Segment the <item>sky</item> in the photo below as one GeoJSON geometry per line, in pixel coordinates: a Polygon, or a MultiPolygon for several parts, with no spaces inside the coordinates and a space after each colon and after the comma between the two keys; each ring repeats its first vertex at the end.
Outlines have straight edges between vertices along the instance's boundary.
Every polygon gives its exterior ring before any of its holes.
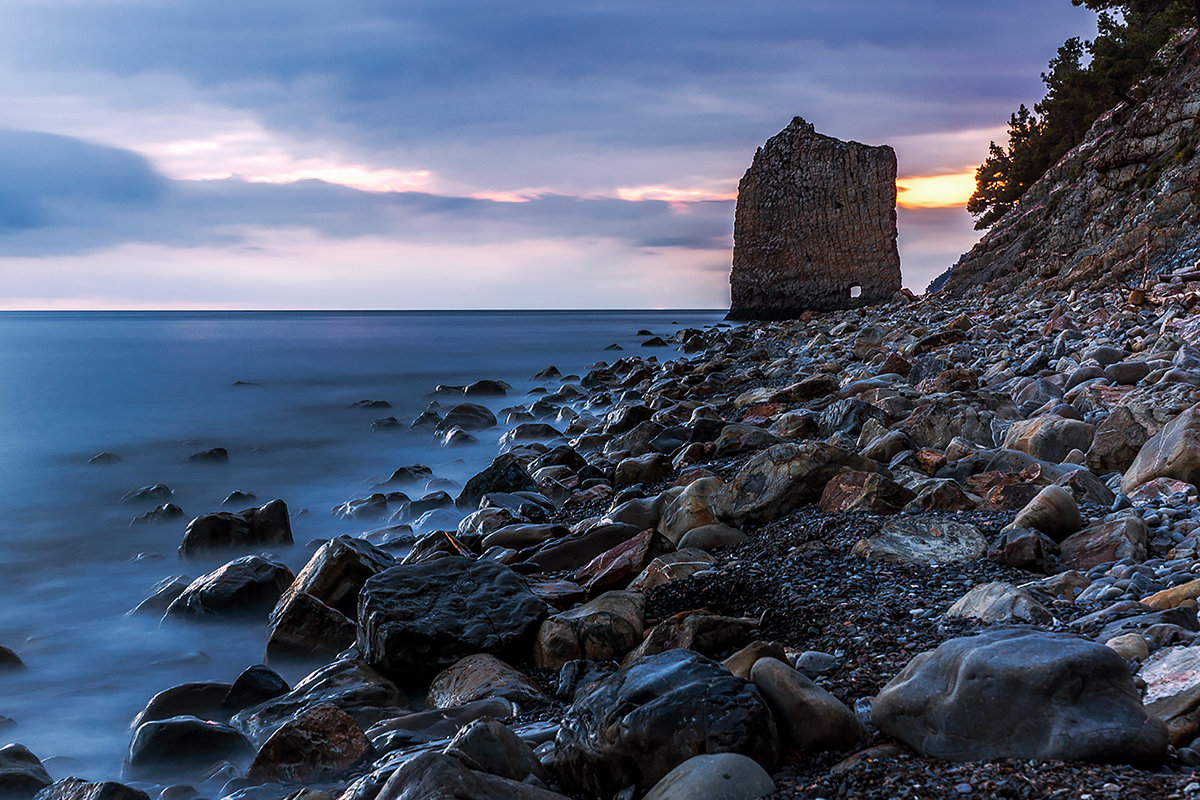
{"type": "Polygon", "coordinates": [[[979,238],[963,205],[990,140],[1002,140],[1009,113],[1042,97],[1041,71],[1066,37],[1095,35],[1094,14],[1062,0],[568,0],[0,0],[0,309],[305,308],[727,308],[735,190],[757,147],[799,114],[829,136],[895,147],[899,164],[899,241],[905,285],[919,292],[979,238]]]}

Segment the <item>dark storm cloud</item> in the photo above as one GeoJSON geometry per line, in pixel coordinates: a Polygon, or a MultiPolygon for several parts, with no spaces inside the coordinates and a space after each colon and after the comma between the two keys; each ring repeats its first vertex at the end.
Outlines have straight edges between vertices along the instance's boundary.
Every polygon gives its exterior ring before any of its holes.
{"type": "Polygon", "coordinates": [[[92,144],[68,137],[35,132],[0,129],[0,235],[7,231],[76,225],[81,212],[104,213],[104,209],[145,208],[164,194],[166,183],[140,155],[124,150],[92,144]]]}
{"type": "Polygon", "coordinates": [[[188,246],[238,244],[249,228],[308,229],[327,237],[383,236],[418,242],[467,244],[533,237],[600,237],[616,239],[636,248],[719,248],[727,246],[733,202],[690,203],[685,209],[662,202],[547,195],[520,204],[416,192],[369,192],[314,180],[277,184],[230,179],[209,181],[170,181],[157,174],[138,155],[65,137],[0,130],[0,255],[19,256],[81,253],[130,242],[188,246]]]}
{"type": "Polygon", "coordinates": [[[160,72],[182,75],[228,103],[258,114],[268,125],[295,134],[336,139],[365,151],[405,153],[448,175],[485,174],[514,185],[539,185],[566,162],[636,147],[671,160],[719,152],[726,172],[745,159],[745,152],[799,113],[834,134],[879,142],[893,135],[1004,124],[997,110],[1036,98],[1038,73],[1066,34],[1084,28],[1090,15],[1062,0],[1015,0],[1002,4],[938,0],[808,0],[577,2],[541,0],[493,3],[440,0],[386,4],[375,2],[122,2],[99,0],[88,4],[41,2],[0,13],[8,19],[0,38],[11,59],[24,68],[93,70],[123,76],[160,72]]]}

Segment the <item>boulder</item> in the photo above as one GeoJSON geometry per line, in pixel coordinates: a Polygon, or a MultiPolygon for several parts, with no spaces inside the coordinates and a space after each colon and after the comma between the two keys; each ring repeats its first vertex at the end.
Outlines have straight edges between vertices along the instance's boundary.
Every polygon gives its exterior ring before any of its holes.
{"type": "Polygon", "coordinates": [[[758,687],[778,726],[781,743],[784,747],[804,753],[816,753],[830,750],[843,751],[851,749],[865,734],[865,729],[852,710],[835,697],[784,662],[773,657],[757,659],[750,671],[750,680],[758,687]]]}
{"type": "Polygon", "coordinates": [[[189,716],[181,716],[147,722],[137,728],[128,749],[125,761],[125,773],[131,777],[179,779],[184,776],[199,778],[216,763],[226,761],[244,764],[254,756],[254,749],[244,735],[230,726],[189,716]]]}
{"type": "Polygon", "coordinates": [[[1060,543],[1060,562],[1064,568],[1086,571],[1100,564],[1126,559],[1139,563],[1145,561],[1147,557],[1149,538],[1148,528],[1139,515],[1131,511],[1127,511],[1073,534],[1060,543]]]}
{"type": "Polygon", "coordinates": [[[528,676],[492,655],[484,654],[468,655],[433,678],[428,691],[427,701],[430,706],[441,709],[464,705],[475,701],[501,697],[523,711],[542,705],[548,700],[543,693],[528,676]]]}
{"type": "Polygon", "coordinates": [[[875,471],[876,464],[843,448],[817,441],[810,441],[800,444],[785,443],[773,446],[751,457],[724,490],[719,500],[723,518],[735,526],[766,523],[785,515],[799,506],[818,500],[828,480],[844,470],[875,471]]]}
{"type": "Polygon", "coordinates": [[[819,503],[820,510],[825,513],[834,513],[860,510],[876,514],[896,514],[917,496],[914,492],[882,475],[872,472],[850,471],[836,476],[827,483],[821,495],[819,503]]]}
{"type": "Polygon", "coordinates": [[[987,558],[1000,564],[1038,572],[1050,572],[1057,563],[1059,547],[1051,538],[1036,530],[1017,528],[1010,528],[1001,532],[987,551],[987,558]]]}
{"type": "Polygon", "coordinates": [[[787,656],[783,646],[775,642],[756,640],[726,658],[722,663],[732,674],[749,680],[752,667],[760,658],[770,657],[786,662],[787,656]]]}
{"type": "Polygon", "coordinates": [[[1133,462],[1141,448],[1152,434],[1151,427],[1157,429],[1158,425],[1148,415],[1126,405],[1118,405],[1112,409],[1096,428],[1091,446],[1086,452],[1086,465],[1099,475],[1114,471],[1125,471],[1133,462]]]}
{"type": "Polygon", "coordinates": [[[376,796],[376,800],[447,800],[451,798],[477,800],[567,800],[563,795],[529,784],[471,769],[453,756],[435,752],[425,752],[407,761],[388,778],[376,796]]]}
{"type": "Polygon", "coordinates": [[[646,566],[655,557],[672,549],[670,543],[653,530],[646,530],[594,558],[574,573],[574,580],[580,583],[591,596],[607,590],[626,587],[646,566]]]}
{"type": "Polygon", "coordinates": [[[1049,485],[1044,488],[1018,512],[1011,525],[1014,528],[1032,528],[1046,534],[1056,541],[1061,541],[1082,527],[1082,520],[1077,503],[1069,491],[1059,485],[1049,485]]]}
{"type": "Polygon", "coordinates": [[[523,781],[531,775],[544,781],[546,772],[530,745],[505,725],[490,719],[481,719],[470,723],[459,730],[443,752],[459,760],[466,766],[472,769],[516,781],[523,781]]]}
{"type": "Polygon", "coordinates": [[[997,581],[979,585],[973,588],[951,606],[945,613],[945,617],[972,620],[984,623],[1023,623],[1043,624],[1051,622],[1052,616],[1048,609],[1034,598],[1030,593],[1011,584],[997,581]]]}
{"type": "Polygon", "coordinates": [[[630,784],[645,792],[674,768],[698,754],[742,753],[768,768],[774,767],[778,749],[774,719],[754,685],[729,673],[720,665],[691,651],[674,650],[640,659],[599,682],[590,691],[579,695],[567,712],[554,742],[561,783],[570,791],[608,798],[630,784]]]}
{"type": "Polygon", "coordinates": [[[748,538],[742,531],[722,523],[710,524],[691,529],[678,540],[677,545],[680,550],[693,549],[709,551],[722,547],[732,546],[742,543],[748,538]]]}
{"type": "Polygon", "coordinates": [[[358,610],[358,646],[366,661],[386,673],[408,681],[438,672],[467,655],[484,652],[503,658],[522,654],[548,611],[546,604],[533,595],[518,575],[504,565],[452,556],[429,562],[393,567],[370,578],[361,591],[358,610]]]}
{"type": "Polygon", "coordinates": [[[484,495],[495,492],[505,492],[538,491],[538,486],[513,453],[507,453],[497,457],[489,466],[469,479],[454,502],[460,511],[475,511],[484,495]]]}
{"type": "Polygon", "coordinates": [[[702,610],[691,610],[676,614],[661,621],[651,629],[637,648],[626,657],[625,663],[629,664],[644,656],[657,654],[675,649],[691,650],[712,657],[722,657],[752,641],[759,627],[759,620],[752,618],[738,618],[718,615],[702,610]]]}
{"type": "Polygon", "coordinates": [[[722,753],[707,755],[697,755],[678,765],[658,782],[642,800],[755,800],[775,792],[775,783],[765,769],[751,758],[737,753],[722,753]]]}
{"type": "Polygon", "coordinates": [[[915,516],[897,518],[886,523],[879,532],[858,542],[853,550],[854,554],[867,559],[887,562],[944,563],[972,560],[982,556],[987,549],[987,541],[979,530],[971,525],[930,517],[915,516]]]}
{"type": "Polygon", "coordinates": [[[301,680],[289,692],[245,709],[233,717],[232,724],[257,743],[264,742],[277,727],[309,708],[325,703],[332,703],[348,713],[362,724],[364,720],[377,718],[378,710],[399,705],[403,696],[394,684],[367,664],[357,659],[344,659],[322,666],[301,680]]]}
{"type": "Polygon", "coordinates": [[[1006,437],[1002,447],[1027,453],[1039,459],[1055,463],[1062,463],[1073,448],[1085,452],[1091,447],[1096,427],[1079,420],[1064,418],[1054,414],[1046,414],[1029,420],[1013,422],[1006,437]]]}
{"type": "Polygon", "coordinates": [[[136,729],[146,722],[167,719],[180,716],[192,716],[204,719],[218,719],[224,715],[223,702],[232,685],[225,682],[207,681],[209,682],[190,682],[167,688],[155,694],[131,724],[131,728],[136,729]]]}
{"type": "Polygon", "coordinates": [[[682,549],[661,555],[653,559],[629,585],[629,591],[646,594],[655,587],[669,582],[686,578],[698,572],[712,568],[717,560],[704,551],[697,549],[682,549]]]}
{"type": "Polygon", "coordinates": [[[28,800],[46,787],[52,785],[52,779],[40,760],[23,745],[13,743],[0,748],[0,797],[4,800],[28,800]]]}
{"type": "Polygon", "coordinates": [[[649,453],[622,459],[617,465],[614,472],[614,485],[621,487],[637,484],[655,484],[664,480],[671,472],[672,467],[670,457],[661,453],[649,453]]]}
{"type": "Polygon", "coordinates": [[[285,564],[255,555],[240,557],[195,580],[168,606],[165,616],[194,620],[211,620],[234,616],[252,616],[264,614],[272,608],[295,578],[285,564]]]}
{"type": "Polygon", "coordinates": [[[291,546],[293,542],[287,506],[282,500],[275,500],[257,509],[248,509],[237,513],[219,512],[194,518],[188,525],[179,548],[179,555],[184,558],[194,557],[220,549],[272,546],[291,546]]]}
{"type": "Polygon", "coordinates": [[[703,477],[691,482],[676,496],[664,505],[656,529],[676,545],[682,537],[695,528],[720,524],[718,517],[720,498],[725,486],[723,481],[716,477],[703,477]]]}
{"type": "Polygon", "coordinates": [[[473,403],[461,403],[452,407],[435,427],[435,433],[444,433],[456,427],[466,431],[475,431],[491,428],[497,426],[497,420],[494,414],[486,407],[473,403]]]}
{"type": "Polygon", "coordinates": [[[514,716],[517,712],[513,704],[503,698],[493,697],[443,709],[433,709],[386,718],[371,726],[365,733],[379,753],[407,749],[436,743],[440,745],[456,735],[460,729],[479,719],[500,719],[514,716]]]}
{"type": "Polygon", "coordinates": [[[21,670],[25,668],[25,665],[16,652],[9,648],[0,645],[0,672],[21,670]]]}
{"type": "Polygon", "coordinates": [[[634,525],[618,522],[598,524],[578,534],[549,542],[526,559],[546,573],[582,567],[598,556],[627,541],[641,533],[644,529],[634,525]]]}
{"type": "Polygon", "coordinates": [[[535,665],[541,669],[557,669],[569,661],[583,659],[600,661],[620,659],[641,642],[643,634],[643,614],[645,601],[642,595],[628,591],[608,591],[589,602],[573,609],[550,616],[542,623],[537,636],[533,656],[535,665]]]}
{"type": "Polygon", "coordinates": [[[1200,403],[1187,409],[1143,444],[1132,463],[1126,471],[1121,482],[1122,491],[1128,494],[1147,481],[1160,477],[1168,477],[1196,485],[1200,484],[1200,403]]]}
{"type": "Polygon", "coordinates": [[[220,709],[232,713],[265,702],[288,693],[290,688],[285,680],[271,669],[263,665],[253,665],[245,670],[236,678],[221,701],[220,709]]]}
{"type": "Polygon", "coordinates": [[[876,727],[926,756],[955,761],[982,761],[1000,758],[1075,760],[1153,765],[1166,757],[1167,733],[1161,721],[1147,715],[1124,660],[1108,647],[1075,636],[1020,629],[998,629],[977,636],[947,640],[935,650],[917,655],[875,698],[871,716],[876,727]]]}
{"type": "Polygon", "coordinates": [[[269,659],[334,655],[354,642],[358,595],[367,579],[393,565],[396,560],[388,552],[364,540],[340,535],[322,545],[305,566],[271,612],[268,624],[267,655],[269,659]]]}
{"type": "Polygon", "coordinates": [[[307,784],[328,781],[335,778],[360,761],[371,752],[371,744],[356,721],[336,706],[327,703],[311,707],[279,727],[260,747],[246,773],[247,779],[254,783],[282,783],[307,784]]]}

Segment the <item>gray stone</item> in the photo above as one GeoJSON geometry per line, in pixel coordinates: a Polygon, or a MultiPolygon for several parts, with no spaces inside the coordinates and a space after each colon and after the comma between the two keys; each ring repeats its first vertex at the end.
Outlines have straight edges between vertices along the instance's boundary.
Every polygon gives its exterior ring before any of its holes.
{"type": "Polygon", "coordinates": [[[235,616],[252,616],[264,614],[270,610],[293,581],[294,575],[284,564],[256,555],[240,557],[195,580],[168,606],[165,616],[194,620],[212,620],[235,616]]]}
{"type": "Polygon", "coordinates": [[[987,550],[987,542],[982,533],[972,525],[931,517],[915,516],[889,520],[879,532],[858,542],[853,550],[855,554],[868,559],[889,562],[936,563],[949,563],[979,558],[987,550]]]}
{"type": "Polygon", "coordinates": [[[258,509],[248,509],[237,513],[219,512],[194,518],[188,525],[179,548],[179,555],[185,558],[198,556],[215,550],[278,545],[291,546],[293,542],[287,506],[282,500],[274,500],[258,509]]]}
{"type": "Polygon", "coordinates": [[[981,761],[999,758],[1054,759],[1147,764],[1160,763],[1166,756],[1167,734],[1162,722],[1147,715],[1125,663],[1111,648],[1073,636],[1020,629],[997,629],[977,636],[947,640],[935,650],[918,655],[874,698],[872,720],[881,731],[904,742],[923,755],[955,761],[981,761]]]}
{"type": "Polygon", "coordinates": [[[1028,592],[1011,584],[997,581],[979,585],[973,588],[951,606],[944,615],[949,618],[967,619],[987,623],[1049,623],[1052,614],[1028,592]]]}
{"type": "Polygon", "coordinates": [[[734,752],[708,755],[699,755],[689,759],[673,769],[655,785],[642,800],[756,800],[775,791],[775,783],[763,767],[749,757],[734,752]]]}
{"type": "Polygon", "coordinates": [[[19,744],[8,744],[0,749],[0,800],[28,800],[52,783],[52,779],[40,760],[24,746],[19,744]]]}
{"type": "Polygon", "coordinates": [[[853,747],[864,735],[865,731],[855,714],[838,699],[784,662],[772,657],[757,659],[750,671],[750,679],[759,689],[771,710],[779,730],[781,743],[790,748],[805,753],[813,753],[831,750],[844,751],[853,747]]]}

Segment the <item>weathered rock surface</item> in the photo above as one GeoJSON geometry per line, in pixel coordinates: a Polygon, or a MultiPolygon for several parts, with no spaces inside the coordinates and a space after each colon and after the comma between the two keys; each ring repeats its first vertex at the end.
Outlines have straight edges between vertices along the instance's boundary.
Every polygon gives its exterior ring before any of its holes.
{"type": "Polygon", "coordinates": [[[266,613],[292,583],[294,576],[285,564],[255,555],[240,557],[224,565],[213,572],[197,578],[167,607],[166,616],[194,620],[210,620],[233,616],[252,616],[266,613]]]}
{"type": "Polygon", "coordinates": [[[55,782],[35,795],[36,800],[150,800],[149,796],[142,790],[116,782],[90,782],[77,778],[67,778],[55,782]]]}
{"type": "Polygon", "coordinates": [[[520,655],[531,642],[537,625],[548,612],[546,604],[534,596],[516,573],[502,565],[454,556],[434,561],[393,567],[369,579],[361,591],[358,610],[358,645],[368,662],[400,680],[410,680],[429,675],[450,666],[464,656],[485,652],[504,658],[520,655]]]}
{"type": "Polygon", "coordinates": [[[179,549],[180,556],[187,558],[220,549],[256,547],[277,545],[290,546],[293,542],[287,506],[282,500],[275,500],[257,509],[248,509],[239,513],[219,512],[198,517],[189,522],[179,549]]]}
{"type": "Polygon", "coordinates": [[[278,728],[259,749],[247,771],[247,778],[254,783],[275,782],[279,783],[310,784],[332,779],[363,759],[372,749],[358,722],[333,704],[322,704],[310,708],[278,728]]]}
{"type": "Polygon", "coordinates": [[[254,751],[249,741],[240,732],[229,726],[188,716],[181,716],[168,719],[146,722],[136,729],[128,749],[125,764],[125,772],[131,776],[177,778],[181,776],[198,777],[219,761],[245,763],[253,757],[254,751]]]}
{"type": "Polygon", "coordinates": [[[878,533],[860,541],[853,550],[856,554],[871,560],[922,563],[947,563],[977,558],[987,550],[987,541],[976,527],[967,524],[929,517],[902,517],[887,523],[878,533]]]}
{"type": "Polygon", "coordinates": [[[481,700],[498,697],[508,701],[521,710],[528,710],[546,702],[547,698],[528,676],[492,655],[484,654],[476,654],[465,657],[432,679],[427,696],[428,704],[435,708],[450,708],[481,700]]]}
{"type": "Polygon", "coordinates": [[[600,682],[571,706],[556,737],[556,759],[565,787],[596,796],[609,796],[629,785],[647,790],[678,765],[696,755],[728,752],[741,753],[770,768],[774,763],[778,749],[774,719],[757,690],[716,663],[693,652],[676,649],[659,655],[645,657],[600,682]]]}
{"type": "Polygon", "coordinates": [[[798,117],[760,148],[740,182],[735,218],[735,240],[731,287],[731,319],[779,319],[793,317],[807,309],[830,310],[886,301],[901,287],[896,224],[896,156],[889,146],[872,147],[817,134],[811,125],[798,117]]]}
{"type": "Polygon", "coordinates": [[[430,752],[415,757],[395,771],[379,791],[376,800],[457,800],[469,798],[473,800],[566,800],[563,795],[528,784],[470,769],[459,760],[449,755],[430,752]]]}
{"type": "Polygon", "coordinates": [[[882,731],[901,740],[924,755],[958,761],[980,761],[998,758],[1051,759],[1153,764],[1166,757],[1167,732],[1160,721],[1147,715],[1124,661],[1109,648],[1077,637],[1019,629],[1000,629],[976,636],[949,640],[932,651],[917,656],[875,697],[872,721],[882,731]]]}
{"type": "Polygon", "coordinates": [[[629,591],[608,591],[587,603],[549,617],[541,624],[534,649],[534,662],[541,669],[557,669],[569,661],[578,659],[601,660],[619,659],[641,642],[643,633],[643,612],[645,601],[643,596],[629,591]]]}

